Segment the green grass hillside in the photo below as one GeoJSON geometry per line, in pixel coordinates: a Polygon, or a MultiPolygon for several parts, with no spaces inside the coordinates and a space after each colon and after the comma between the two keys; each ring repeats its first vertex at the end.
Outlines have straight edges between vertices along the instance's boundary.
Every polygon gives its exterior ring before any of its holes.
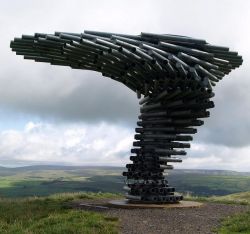
{"type": "MultiPolygon", "coordinates": [[[[223,234],[237,234],[239,233],[250,234],[250,210],[249,212],[229,217],[223,220],[221,226],[217,231],[216,229],[216,233],[223,234]]],[[[228,204],[249,205],[250,207],[250,192],[243,192],[241,193],[237,193],[224,196],[199,197],[196,197],[188,196],[184,199],[189,200],[194,200],[199,201],[212,202],[228,204]]]]}
{"type": "MultiPolygon", "coordinates": [[[[115,234],[119,232],[119,220],[115,217],[108,217],[100,213],[95,212],[70,209],[69,204],[73,201],[83,199],[109,199],[120,198],[120,195],[109,193],[87,193],[79,192],[77,193],[64,193],[56,194],[45,197],[14,198],[10,199],[4,198],[0,198],[0,233],[7,234],[43,234],[48,233],[59,234],[63,233],[72,234],[115,234]]],[[[230,217],[222,221],[222,225],[216,232],[220,234],[237,233],[250,233],[250,212],[230,217]]],[[[223,196],[214,196],[210,198],[206,197],[188,197],[191,199],[201,200],[211,202],[231,203],[240,204],[246,204],[250,205],[250,192],[245,192],[223,196]]]]}
{"type": "MultiPolygon", "coordinates": [[[[9,168],[0,167],[0,197],[11,197],[46,196],[57,193],[70,192],[100,192],[123,193],[124,177],[121,176],[122,172],[126,169],[118,167],[86,167],[64,166],[27,166],[29,167],[9,168]]],[[[226,195],[232,193],[247,191],[250,191],[250,173],[242,173],[230,171],[206,170],[172,170],[167,177],[170,186],[173,185],[176,189],[176,191],[186,194],[187,193],[196,196],[226,195]]]]}
{"type": "MultiPolygon", "coordinates": [[[[250,210],[249,212],[242,214],[241,214],[226,218],[222,223],[222,225],[218,231],[219,234],[227,234],[229,233],[234,234],[239,233],[250,234],[250,210]]],[[[219,200],[224,201],[228,201],[228,203],[234,203],[232,202],[250,205],[250,192],[244,192],[242,193],[238,193],[225,196],[221,197],[219,200]]]]}
{"type": "Polygon", "coordinates": [[[202,196],[209,196],[213,195],[220,196],[226,195],[232,193],[236,193],[241,192],[250,191],[250,175],[225,171],[220,172],[216,171],[203,171],[181,170],[174,172],[176,171],[171,172],[168,178],[169,183],[175,185],[177,191],[184,192],[184,193],[188,192],[193,195],[202,196]]]}
{"type": "Polygon", "coordinates": [[[113,234],[118,233],[118,218],[107,217],[99,213],[94,212],[69,209],[65,204],[70,201],[78,199],[89,199],[112,198],[117,196],[113,194],[103,193],[76,193],[74,194],[60,194],[42,198],[5,199],[0,199],[0,234],[30,234],[34,233],[39,234],[51,233],[56,234],[60,234],[64,233],[71,234],[113,234]]]}
{"type": "Polygon", "coordinates": [[[226,219],[222,222],[222,226],[218,229],[218,233],[221,234],[240,234],[238,233],[250,234],[250,212],[249,212],[242,214],[233,216],[226,219]]]}
{"type": "Polygon", "coordinates": [[[242,193],[228,194],[230,195],[220,196],[203,197],[195,196],[191,196],[189,195],[185,196],[185,200],[192,200],[208,202],[212,202],[228,204],[233,204],[246,205],[250,205],[250,192],[240,192],[242,193]]]}
{"type": "Polygon", "coordinates": [[[223,199],[228,201],[230,201],[228,202],[233,201],[237,203],[241,203],[245,204],[243,203],[250,205],[250,192],[240,192],[242,193],[237,193],[224,196],[221,197],[222,201],[223,199]]]}

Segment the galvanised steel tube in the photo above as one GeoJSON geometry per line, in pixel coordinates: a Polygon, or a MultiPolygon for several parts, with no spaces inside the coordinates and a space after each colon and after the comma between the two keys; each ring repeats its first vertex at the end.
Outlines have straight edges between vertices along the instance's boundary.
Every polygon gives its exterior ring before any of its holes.
{"type": "Polygon", "coordinates": [[[169,185],[163,174],[165,170],[173,169],[172,163],[179,163],[183,160],[174,156],[179,154],[179,158],[186,155],[185,148],[191,148],[188,142],[194,138],[189,135],[197,132],[196,126],[201,126],[205,122],[200,119],[209,117],[209,108],[213,108],[214,104],[211,100],[214,96],[213,87],[219,82],[233,69],[240,66],[243,62],[242,56],[226,47],[208,44],[205,40],[176,35],[147,33],[141,33],[141,35],[131,35],[91,31],[85,31],[81,33],[57,32],[53,34],[36,33],[32,35],[24,35],[11,41],[10,46],[17,55],[23,55],[25,59],[30,59],[39,62],[47,62],[55,65],[68,66],[74,69],[80,69],[96,71],[107,77],[122,83],[135,92],[140,101],[141,108],[134,141],[130,159],[132,163],[126,165],[127,170],[122,173],[127,179],[125,188],[127,192],[126,198],[131,202],[158,203],[173,203],[181,201],[183,197],[174,193],[175,189],[169,185]]]}

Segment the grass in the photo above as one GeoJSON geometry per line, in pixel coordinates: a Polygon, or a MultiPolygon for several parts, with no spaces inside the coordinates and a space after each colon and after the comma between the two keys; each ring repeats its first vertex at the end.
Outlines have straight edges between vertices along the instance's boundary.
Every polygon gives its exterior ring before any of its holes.
{"type": "MultiPolygon", "coordinates": [[[[6,168],[0,167],[0,197],[9,197],[13,198],[18,197],[41,196],[48,196],[52,194],[66,192],[77,192],[81,191],[88,192],[104,192],[121,193],[123,192],[122,188],[124,184],[124,177],[121,175],[124,168],[106,167],[80,167],[58,166],[48,166],[36,166],[16,168],[6,168]]],[[[250,173],[239,173],[228,171],[217,171],[177,170],[171,172],[168,177],[169,184],[175,186],[177,191],[185,193],[188,192],[195,196],[205,196],[220,195],[220,196],[243,191],[250,191],[250,173]]]]}
{"type": "MultiPolygon", "coordinates": [[[[228,217],[222,221],[221,226],[217,229],[215,231],[216,233],[223,234],[235,234],[239,233],[250,234],[250,210],[249,212],[228,217]]],[[[185,200],[191,200],[207,202],[220,203],[229,204],[246,205],[250,205],[250,192],[240,192],[242,193],[237,193],[224,196],[199,197],[193,197],[189,195],[185,196],[185,200]]]]}
{"type": "Polygon", "coordinates": [[[36,168],[30,167],[24,168],[4,169],[0,168],[0,197],[9,197],[13,198],[18,197],[41,196],[46,196],[57,193],[68,192],[77,192],[81,191],[88,192],[111,192],[113,193],[122,192],[123,181],[121,174],[121,169],[110,169],[108,168],[105,170],[101,168],[97,168],[59,167],[59,169],[52,167],[45,168],[36,166],[36,168]]]}
{"type": "Polygon", "coordinates": [[[64,202],[73,200],[84,199],[95,199],[112,198],[121,198],[122,196],[123,195],[116,193],[118,194],[112,193],[104,193],[100,192],[96,193],[92,192],[80,192],[76,193],[60,193],[51,195],[44,199],[51,199],[64,202]]]}
{"type": "MultiPolygon", "coordinates": [[[[69,202],[82,199],[102,199],[106,198],[110,199],[119,198],[123,195],[118,194],[108,193],[79,192],[77,193],[65,193],[55,194],[45,197],[11,198],[0,198],[0,234],[45,234],[49,233],[54,234],[59,234],[63,233],[72,234],[114,234],[118,233],[118,218],[114,217],[107,217],[103,214],[94,212],[69,209],[69,202]]],[[[221,234],[233,234],[239,233],[250,234],[250,210],[249,212],[229,217],[223,220],[220,227],[214,232],[221,234]]],[[[198,197],[185,196],[186,200],[193,200],[211,202],[216,202],[230,204],[241,204],[250,205],[250,192],[243,192],[224,196],[198,197]]]]}
{"type": "Polygon", "coordinates": [[[222,234],[240,234],[238,233],[250,234],[250,210],[249,212],[242,214],[241,214],[226,218],[222,223],[222,225],[217,231],[217,233],[222,234]]]}
{"type": "MultiPolygon", "coordinates": [[[[111,193],[122,193],[123,182],[124,178],[121,176],[122,168],[102,168],[43,166],[33,166],[35,167],[15,168],[0,168],[0,234],[23,234],[50,233],[54,234],[61,233],[112,233],[117,233],[117,218],[108,217],[92,212],[72,210],[68,209],[66,205],[70,201],[82,199],[117,198],[122,195],[111,193]]],[[[250,175],[230,172],[222,172],[210,171],[206,172],[198,171],[179,171],[171,173],[168,180],[172,184],[180,191],[187,193],[189,192],[197,196],[185,196],[185,200],[191,200],[232,204],[250,205],[250,192],[231,194],[236,192],[250,190],[250,175]],[[213,195],[224,195],[229,194],[225,196],[210,196],[213,195]]],[[[233,229],[237,230],[235,233],[249,233],[248,224],[250,213],[225,219],[219,233],[234,233],[233,229]],[[244,231],[240,232],[242,227],[244,231]]]]}
{"type": "Polygon", "coordinates": [[[243,192],[239,193],[231,194],[223,196],[218,196],[204,197],[194,196],[188,195],[184,196],[185,200],[199,201],[204,202],[209,202],[218,203],[231,204],[246,205],[250,205],[250,192],[243,192]]]}
{"type": "Polygon", "coordinates": [[[102,214],[88,211],[84,211],[68,209],[65,204],[69,201],[81,199],[90,199],[113,198],[119,197],[118,195],[107,193],[96,193],[98,194],[90,193],[65,193],[63,194],[57,194],[42,198],[35,197],[31,198],[13,199],[8,199],[4,198],[0,199],[0,234],[45,234],[49,233],[54,234],[59,234],[64,233],[71,234],[109,234],[118,233],[118,218],[106,217],[102,214]]]}
{"type": "Polygon", "coordinates": [[[168,179],[169,183],[175,185],[177,190],[183,192],[188,191],[194,195],[203,196],[212,196],[210,195],[223,196],[228,194],[235,193],[245,191],[250,191],[250,176],[228,175],[211,175],[213,174],[206,175],[202,174],[192,173],[186,174],[184,173],[177,176],[173,174],[171,177],[171,173],[168,179]]]}

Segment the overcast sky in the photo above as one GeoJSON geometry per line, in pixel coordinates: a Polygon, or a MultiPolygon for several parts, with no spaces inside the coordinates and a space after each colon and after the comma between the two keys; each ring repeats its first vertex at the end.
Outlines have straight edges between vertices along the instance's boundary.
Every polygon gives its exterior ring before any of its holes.
{"type": "Polygon", "coordinates": [[[250,47],[250,1],[244,0],[203,0],[192,1],[142,0],[110,0],[102,1],[92,0],[66,1],[62,0],[58,1],[46,0],[40,1],[24,0],[20,1],[16,0],[6,1],[0,0],[0,100],[0,165],[7,166],[15,166],[41,164],[94,165],[109,165],[124,166],[129,160],[129,151],[132,145],[134,130],[139,110],[138,101],[135,94],[124,86],[95,72],[74,70],[67,67],[54,66],[25,60],[20,56],[16,56],[9,48],[10,41],[15,37],[19,37],[23,34],[34,34],[35,32],[52,33],[56,31],[79,32],[86,30],[104,31],[129,34],[137,34],[144,32],[164,33],[184,35],[205,39],[210,43],[229,47],[243,56],[244,61],[242,66],[231,73],[215,88],[215,107],[211,112],[211,117],[205,120],[205,125],[199,128],[186,159],[183,163],[175,166],[175,168],[206,169],[225,169],[241,171],[250,171],[250,47]]]}

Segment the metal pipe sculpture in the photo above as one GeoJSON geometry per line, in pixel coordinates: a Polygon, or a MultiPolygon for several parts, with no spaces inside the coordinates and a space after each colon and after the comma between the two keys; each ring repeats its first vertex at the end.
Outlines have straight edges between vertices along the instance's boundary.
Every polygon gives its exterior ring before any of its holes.
{"type": "Polygon", "coordinates": [[[91,31],[85,31],[79,34],[74,33],[58,32],[51,34],[36,33],[32,36],[24,35],[20,38],[16,38],[11,42],[10,46],[17,55],[24,55],[24,59],[30,59],[39,62],[45,62],[55,65],[69,66],[74,69],[93,70],[101,73],[105,76],[122,83],[135,92],[140,99],[141,111],[137,125],[135,139],[131,153],[135,155],[130,157],[132,163],[126,165],[127,169],[123,174],[127,179],[126,188],[128,192],[126,196],[131,202],[160,203],[174,203],[182,200],[182,196],[174,194],[175,189],[169,186],[163,174],[164,170],[173,169],[172,163],[182,162],[181,156],[187,155],[185,151],[180,149],[190,147],[191,135],[197,133],[196,126],[204,125],[201,118],[209,117],[208,109],[214,107],[214,103],[210,99],[214,96],[213,87],[229,72],[242,64],[242,58],[237,52],[229,51],[229,48],[209,44],[204,40],[183,36],[164,34],[141,33],[141,35],[129,35],[91,31]]]}

